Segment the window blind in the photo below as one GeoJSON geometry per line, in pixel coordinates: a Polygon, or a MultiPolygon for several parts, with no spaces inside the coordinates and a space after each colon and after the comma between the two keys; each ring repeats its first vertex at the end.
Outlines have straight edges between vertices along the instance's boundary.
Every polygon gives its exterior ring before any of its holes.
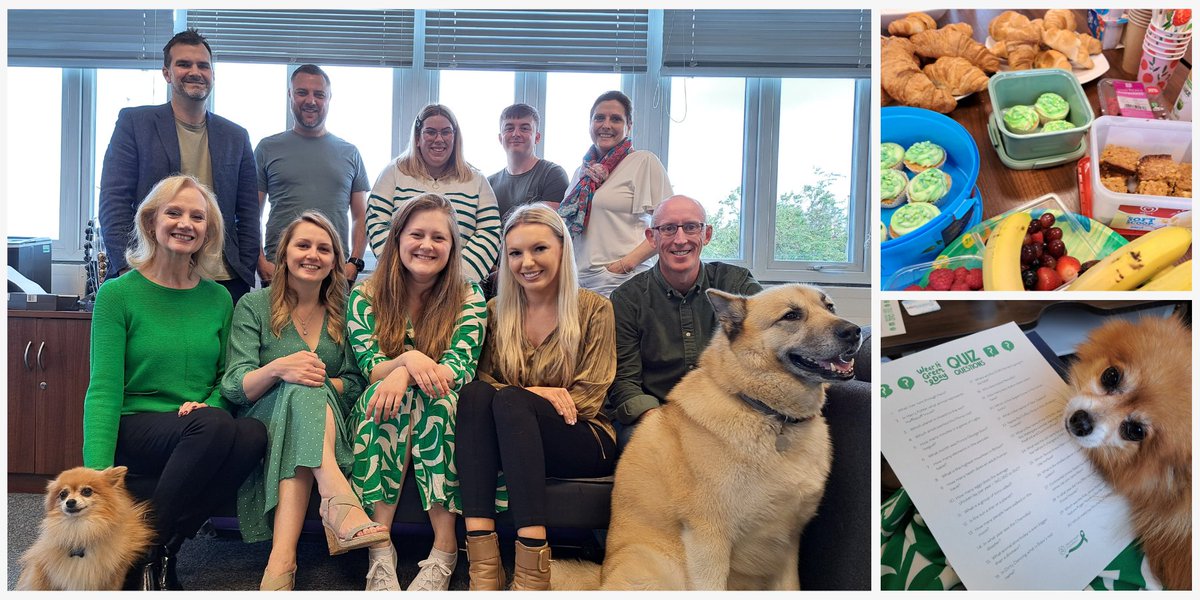
{"type": "Polygon", "coordinates": [[[550,11],[514,10],[428,10],[425,22],[425,67],[433,69],[455,69],[533,71],[567,71],[636,73],[646,71],[648,15],[646,10],[572,10],[550,11]]]}
{"type": "Polygon", "coordinates": [[[663,49],[663,75],[859,78],[870,77],[871,36],[869,10],[665,10],[664,14],[663,49]]]}
{"type": "Polygon", "coordinates": [[[155,68],[162,66],[162,48],[173,35],[173,10],[8,10],[8,64],[12,66],[74,68],[155,68]]]}
{"type": "Polygon", "coordinates": [[[409,67],[413,62],[414,10],[188,10],[187,26],[198,29],[209,41],[216,61],[263,63],[312,63],[320,65],[409,67]]]}

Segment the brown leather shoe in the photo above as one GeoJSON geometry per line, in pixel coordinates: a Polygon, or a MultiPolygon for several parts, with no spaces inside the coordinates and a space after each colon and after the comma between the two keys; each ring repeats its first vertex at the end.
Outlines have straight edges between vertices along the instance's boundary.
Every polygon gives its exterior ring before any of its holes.
{"type": "Polygon", "coordinates": [[[551,552],[548,544],[537,547],[528,547],[517,540],[515,552],[515,568],[513,578],[512,590],[528,591],[545,591],[550,589],[550,574],[551,552]]]}
{"type": "Polygon", "coordinates": [[[485,536],[467,536],[467,551],[469,562],[469,591],[503,591],[505,584],[505,574],[499,553],[497,533],[493,532],[485,536]]]}

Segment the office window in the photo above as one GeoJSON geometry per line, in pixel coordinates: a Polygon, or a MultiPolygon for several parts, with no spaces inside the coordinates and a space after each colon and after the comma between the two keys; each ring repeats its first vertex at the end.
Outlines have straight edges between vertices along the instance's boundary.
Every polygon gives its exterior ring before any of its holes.
{"type": "Polygon", "coordinates": [[[92,204],[92,215],[98,215],[99,193],[103,168],[103,160],[110,142],[120,110],[124,108],[165,103],[167,99],[167,90],[169,86],[163,76],[161,70],[100,69],[96,70],[96,88],[95,153],[92,204]]]}
{"type": "Polygon", "coordinates": [[[439,73],[439,103],[449,107],[459,122],[465,159],[486,176],[497,172],[506,165],[506,156],[497,139],[500,112],[514,101],[514,72],[443,70],[439,73]]]}
{"type": "MultiPolygon", "coordinates": [[[[363,67],[322,67],[330,77],[333,92],[326,124],[328,131],[355,145],[362,156],[370,185],[394,157],[392,151],[392,141],[397,134],[397,128],[393,126],[391,117],[393,99],[392,69],[363,67]]],[[[407,126],[399,127],[407,133],[407,126]]]]}
{"type": "Polygon", "coordinates": [[[852,79],[784,79],[781,83],[777,190],[775,210],[776,233],[773,254],[774,260],[837,263],[850,261],[851,220],[850,183],[854,168],[855,85],[852,79]]]}
{"type": "Polygon", "coordinates": [[[5,184],[7,236],[47,237],[56,240],[59,236],[63,85],[63,71],[56,68],[29,68],[9,67],[7,74],[7,91],[6,95],[8,131],[7,136],[8,170],[5,184]]]}
{"type": "Polygon", "coordinates": [[[714,240],[702,251],[705,259],[737,259],[742,257],[741,240],[741,219],[746,80],[740,78],[675,78],[671,79],[671,109],[669,115],[669,141],[670,155],[667,168],[674,191],[697,199],[704,205],[708,222],[714,226],[714,240]]]}
{"type": "MultiPolygon", "coordinates": [[[[544,158],[562,166],[570,177],[582,162],[582,158],[591,145],[590,132],[590,109],[596,98],[606,91],[621,89],[621,75],[614,73],[579,73],[551,72],[546,75],[546,107],[542,115],[544,158]]],[[[640,113],[639,107],[635,106],[635,116],[640,113]]]]}
{"type": "Polygon", "coordinates": [[[256,147],[262,138],[285,131],[287,125],[286,115],[288,110],[287,86],[288,82],[286,65],[235,63],[222,62],[214,66],[213,92],[210,101],[213,112],[247,129],[252,149],[256,147]]]}

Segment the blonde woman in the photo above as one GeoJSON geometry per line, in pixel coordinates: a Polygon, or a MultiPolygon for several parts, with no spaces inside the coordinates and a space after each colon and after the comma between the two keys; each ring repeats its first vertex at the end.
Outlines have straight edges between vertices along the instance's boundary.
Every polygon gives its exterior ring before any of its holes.
{"type": "Polygon", "coordinates": [[[513,590],[548,590],[550,549],[546,542],[546,518],[545,477],[600,477],[612,474],[615,463],[615,438],[612,426],[601,410],[605,394],[615,375],[614,315],[610,302],[598,294],[580,288],[576,282],[572,242],[562,219],[549,206],[527,205],[515,209],[505,225],[503,246],[505,265],[499,272],[499,294],[488,303],[488,330],[477,381],[467,385],[460,394],[458,470],[461,478],[471,590],[498,590],[504,587],[503,569],[500,563],[493,502],[498,471],[503,471],[517,535],[513,590]]]}
{"type": "Polygon", "coordinates": [[[494,268],[497,262],[501,221],[495,195],[485,176],[468,164],[463,156],[462,132],[453,113],[444,105],[432,104],[425,106],[414,122],[408,150],[384,169],[377,178],[368,198],[366,224],[370,245],[376,256],[381,256],[387,241],[392,218],[407,202],[424,193],[438,193],[452,202],[463,245],[455,256],[462,259],[462,268],[467,281],[482,282],[494,268]]]}
{"type": "MultiPolygon", "coordinates": [[[[451,200],[436,194],[422,194],[405,203],[393,220],[375,273],[349,294],[347,329],[358,364],[371,383],[354,407],[352,421],[358,426],[353,438],[356,454],[351,483],[377,522],[390,527],[408,464],[434,531],[434,546],[408,590],[446,590],[457,561],[455,514],[461,512],[455,461],[455,430],[458,390],[474,376],[486,324],[486,305],[478,285],[466,282],[459,257],[462,245],[451,200]]],[[[389,541],[371,548],[366,589],[400,589],[395,570],[396,554],[389,541]]]]}
{"type": "Polygon", "coordinates": [[[276,251],[272,286],[246,294],[236,308],[229,345],[228,369],[223,380],[223,393],[230,401],[246,407],[245,414],[263,422],[268,428],[268,450],[261,469],[255,470],[238,491],[238,516],[243,539],[249,543],[272,539],[271,552],[259,588],[263,590],[292,590],[295,582],[297,546],[314,481],[322,498],[320,510],[331,555],[387,540],[386,529],[368,519],[343,473],[354,461],[345,415],[365,386],[345,332],[346,283],[342,243],[332,223],[318,211],[306,211],[283,231],[276,251]]]}
{"type": "Polygon", "coordinates": [[[151,499],[157,540],[128,583],[147,590],[182,589],[176,574],[176,557],[185,537],[191,537],[220,504],[229,500],[263,455],[267,435],[261,421],[232,417],[220,392],[233,305],[229,292],[209,278],[217,266],[223,245],[222,217],[212,192],[192,176],[167,177],[152,188],[135,213],[134,242],[125,255],[131,270],[101,285],[92,317],[91,374],[84,404],[84,465],[99,470],[119,464],[128,467],[129,487],[138,497],[151,499]]]}

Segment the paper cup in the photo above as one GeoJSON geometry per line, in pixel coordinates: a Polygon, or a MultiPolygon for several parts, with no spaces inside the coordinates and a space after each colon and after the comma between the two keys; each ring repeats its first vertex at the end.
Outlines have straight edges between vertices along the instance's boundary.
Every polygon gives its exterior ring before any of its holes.
{"type": "Polygon", "coordinates": [[[1150,52],[1145,52],[1139,66],[1137,80],[1147,86],[1153,86],[1164,89],[1179,62],[1179,58],[1167,58],[1158,56],[1150,52]]]}
{"type": "Polygon", "coordinates": [[[1180,46],[1166,47],[1152,41],[1148,36],[1143,43],[1143,53],[1152,53],[1161,58],[1180,58],[1185,54],[1186,46],[1180,46]]]}
{"type": "Polygon", "coordinates": [[[1151,20],[1151,26],[1156,25],[1162,29],[1171,32],[1188,32],[1192,31],[1191,13],[1190,9],[1160,9],[1153,9],[1151,20]]]}
{"type": "Polygon", "coordinates": [[[1122,70],[1128,73],[1132,73],[1138,70],[1142,55],[1143,44],[1147,29],[1145,25],[1138,24],[1131,18],[1125,29],[1123,41],[1124,45],[1124,50],[1122,60],[1122,70]]]}
{"type": "Polygon", "coordinates": [[[1128,9],[1125,14],[1125,17],[1132,23],[1139,25],[1146,28],[1150,23],[1152,15],[1152,11],[1147,9],[1128,9]]]}

